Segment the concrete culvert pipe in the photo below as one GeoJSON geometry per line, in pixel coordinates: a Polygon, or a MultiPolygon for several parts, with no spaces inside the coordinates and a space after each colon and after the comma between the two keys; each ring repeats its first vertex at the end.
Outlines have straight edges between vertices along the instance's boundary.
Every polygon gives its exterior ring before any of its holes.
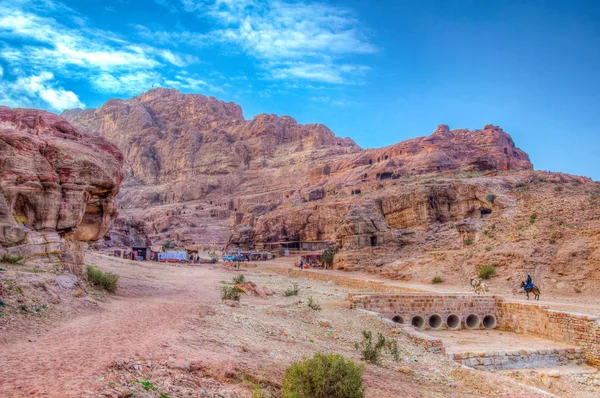
{"type": "Polygon", "coordinates": [[[423,329],[423,328],[425,325],[425,321],[423,317],[419,316],[414,316],[411,321],[411,325],[416,327],[419,329],[423,329]]]}
{"type": "Polygon", "coordinates": [[[402,316],[394,316],[392,319],[392,321],[396,323],[403,324],[404,322],[404,320],[402,316]]]}
{"type": "Polygon", "coordinates": [[[452,314],[453,315],[449,315],[446,321],[446,324],[450,330],[451,329],[456,330],[460,328],[460,320],[459,316],[452,314]]]}
{"type": "Polygon", "coordinates": [[[480,317],[474,314],[470,314],[466,319],[466,324],[469,329],[475,329],[479,328],[480,324],[480,317]]]}
{"type": "Polygon", "coordinates": [[[442,325],[442,318],[438,315],[435,314],[430,316],[428,322],[429,326],[433,329],[439,329],[442,325]]]}
{"type": "Polygon", "coordinates": [[[492,315],[487,315],[485,316],[484,317],[482,323],[485,328],[488,329],[494,329],[496,326],[496,318],[492,315]]]}

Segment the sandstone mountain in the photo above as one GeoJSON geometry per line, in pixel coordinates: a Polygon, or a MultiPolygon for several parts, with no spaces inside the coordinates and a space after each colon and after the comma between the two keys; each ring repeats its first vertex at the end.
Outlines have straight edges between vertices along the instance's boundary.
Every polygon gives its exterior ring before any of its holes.
{"type": "Polygon", "coordinates": [[[490,262],[522,274],[526,271],[551,280],[559,271],[573,280],[565,288],[578,290],[584,281],[576,269],[597,280],[600,275],[590,273],[589,264],[599,264],[597,185],[587,178],[551,173],[535,172],[527,154],[516,147],[511,137],[496,126],[486,125],[480,130],[452,130],[442,124],[429,136],[408,140],[385,148],[363,150],[350,139],[339,139],[323,124],[301,125],[289,116],[261,115],[246,121],[239,106],[198,95],[183,94],[175,90],[155,89],[128,100],[111,100],[98,109],[71,110],[62,114],[68,121],[91,133],[103,136],[118,146],[125,156],[125,180],[118,198],[122,217],[101,245],[124,245],[147,238],[157,245],[169,240],[172,244],[226,247],[276,247],[279,242],[331,242],[343,250],[336,257],[336,267],[364,268],[396,278],[428,278],[440,272],[467,279],[481,263],[490,262]]]}
{"type": "Polygon", "coordinates": [[[122,178],[123,157],[118,148],[101,137],[81,133],[63,118],[43,111],[0,107],[0,252],[9,253],[46,256],[61,255],[60,261],[72,271],[81,272],[82,252],[87,242],[100,239],[110,230],[117,213],[117,208],[114,198],[118,191],[122,178]]]}

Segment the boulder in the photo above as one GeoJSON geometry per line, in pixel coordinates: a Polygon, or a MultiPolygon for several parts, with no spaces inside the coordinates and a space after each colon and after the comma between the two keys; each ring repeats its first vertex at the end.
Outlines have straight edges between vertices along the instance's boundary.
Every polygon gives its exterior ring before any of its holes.
{"type": "Polygon", "coordinates": [[[81,243],[101,239],[110,229],[117,213],[117,207],[114,201],[122,179],[122,156],[118,148],[103,138],[82,133],[63,118],[47,112],[30,109],[12,109],[0,106],[0,251],[29,255],[65,255],[74,248],[73,255],[64,257],[63,264],[76,273],[82,273],[81,243]]]}

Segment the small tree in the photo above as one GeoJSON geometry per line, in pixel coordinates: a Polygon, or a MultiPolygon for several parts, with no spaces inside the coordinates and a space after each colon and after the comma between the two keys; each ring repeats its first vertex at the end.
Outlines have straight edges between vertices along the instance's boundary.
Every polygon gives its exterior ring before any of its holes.
{"type": "Polygon", "coordinates": [[[325,249],[322,253],[321,257],[321,261],[326,268],[330,268],[333,266],[335,255],[336,255],[338,251],[338,247],[332,247],[325,249]]]}
{"type": "Polygon", "coordinates": [[[486,201],[487,201],[493,204],[495,202],[496,196],[496,195],[491,193],[486,195],[486,201]]]}
{"type": "Polygon", "coordinates": [[[171,246],[171,240],[168,240],[164,242],[162,246],[165,250],[169,249],[171,246]]]}
{"type": "Polygon", "coordinates": [[[483,266],[479,268],[478,274],[481,279],[486,280],[490,278],[495,275],[496,269],[494,265],[489,264],[483,266]]]}
{"type": "Polygon", "coordinates": [[[355,364],[352,360],[347,360],[342,355],[317,353],[310,359],[305,359],[290,366],[286,369],[282,383],[282,398],[364,398],[364,391],[362,376],[364,366],[355,364]]]}

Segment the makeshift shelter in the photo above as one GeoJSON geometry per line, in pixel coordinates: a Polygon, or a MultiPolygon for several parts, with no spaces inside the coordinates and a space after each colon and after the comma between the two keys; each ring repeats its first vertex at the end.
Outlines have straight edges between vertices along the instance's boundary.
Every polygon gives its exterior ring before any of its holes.
{"type": "Polygon", "coordinates": [[[137,261],[143,261],[147,260],[147,258],[149,251],[147,247],[145,246],[133,246],[132,249],[132,258],[130,259],[137,261]]]}

